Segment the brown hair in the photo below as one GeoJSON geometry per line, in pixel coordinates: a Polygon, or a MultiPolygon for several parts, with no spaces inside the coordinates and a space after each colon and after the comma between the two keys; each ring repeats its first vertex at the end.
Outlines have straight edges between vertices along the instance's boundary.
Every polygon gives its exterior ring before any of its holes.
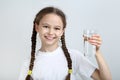
{"type": "MultiPolygon", "coordinates": [[[[39,24],[40,21],[46,14],[53,13],[61,17],[63,24],[64,27],[62,28],[66,28],[66,19],[65,15],[60,9],[52,7],[47,7],[43,9],[39,12],[38,13],[35,18],[33,24],[34,24],[33,27],[33,31],[31,39],[32,44],[31,49],[31,58],[29,67],[29,71],[32,71],[33,69],[35,57],[36,42],[36,36],[37,32],[35,30],[35,23],[38,24],[39,24]]],[[[72,70],[72,61],[69,53],[65,43],[65,33],[63,33],[62,37],[61,35],[62,48],[68,64],[68,70],[71,70],[72,70]]],[[[33,80],[32,76],[30,75],[32,74],[28,74],[26,77],[26,80],[33,80]]],[[[68,75],[66,76],[65,80],[70,80],[70,74],[72,74],[68,71],[68,75]]]]}

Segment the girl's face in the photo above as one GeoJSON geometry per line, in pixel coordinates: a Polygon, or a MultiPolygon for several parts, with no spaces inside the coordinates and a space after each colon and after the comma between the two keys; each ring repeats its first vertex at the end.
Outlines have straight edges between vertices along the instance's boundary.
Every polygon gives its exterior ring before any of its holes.
{"type": "Polygon", "coordinates": [[[63,27],[63,23],[61,17],[55,14],[52,13],[50,14],[45,15],[40,21],[38,26],[38,24],[35,24],[36,31],[38,32],[39,36],[41,39],[42,45],[47,46],[59,45],[58,44],[58,43],[64,31],[63,27]]]}

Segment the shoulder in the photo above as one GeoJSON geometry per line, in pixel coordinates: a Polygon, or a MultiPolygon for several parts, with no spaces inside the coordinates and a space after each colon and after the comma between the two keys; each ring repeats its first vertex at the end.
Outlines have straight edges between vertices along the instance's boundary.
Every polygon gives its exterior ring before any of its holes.
{"type": "Polygon", "coordinates": [[[72,54],[77,55],[81,55],[82,56],[83,55],[82,52],[76,49],[74,49],[68,48],[68,53],[69,51],[70,55],[74,55],[72,54]]]}
{"type": "Polygon", "coordinates": [[[68,48],[68,52],[70,53],[71,58],[75,59],[74,58],[76,59],[79,58],[79,60],[84,57],[82,52],[76,49],[74,49],[68,48]]]}
{"type": "Polygon", "coordinates": [[[76,49],[72,49],[68,48],[69,53],[73,62],[76,62],[77,64],[80,63],[91,63],[90,60],[85,57],[82,52],[76,49]]]}

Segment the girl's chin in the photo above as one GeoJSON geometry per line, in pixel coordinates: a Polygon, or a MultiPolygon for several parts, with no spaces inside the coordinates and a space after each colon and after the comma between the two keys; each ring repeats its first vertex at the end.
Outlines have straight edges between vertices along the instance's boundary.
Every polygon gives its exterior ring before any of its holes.
{"type": "Polygon", "coordinates": [[[54,40],[44,40],[43,43],[46,44],[50,45],[54,43],[54,40]]]}
{"type": "Polygon", "coordinates": [[[45,41],[41,43],[43,43],[47,46],[52,46],[58,43],[57,41],[53,40],[43,40],[45,41]]]}
{"type": "Polygon", "coordinates": [[[53,43],[48,43],[48,42],[44,44],[47,46],[53,46],[55,44],[53,43]]]}

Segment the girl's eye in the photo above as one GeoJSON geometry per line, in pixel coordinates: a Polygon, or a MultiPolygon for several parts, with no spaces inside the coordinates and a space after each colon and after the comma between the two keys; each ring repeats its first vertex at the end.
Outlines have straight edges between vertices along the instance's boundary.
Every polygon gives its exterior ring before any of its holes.
{"type": "Polygon", "coordinates": [[[48,26],[43,26],[44,28],[48,28],[48,26]]]}
{"type": "Polygon", "coordinates": [[[60,28],[55,28],[55,30],[60,30],[60,28]]]}

